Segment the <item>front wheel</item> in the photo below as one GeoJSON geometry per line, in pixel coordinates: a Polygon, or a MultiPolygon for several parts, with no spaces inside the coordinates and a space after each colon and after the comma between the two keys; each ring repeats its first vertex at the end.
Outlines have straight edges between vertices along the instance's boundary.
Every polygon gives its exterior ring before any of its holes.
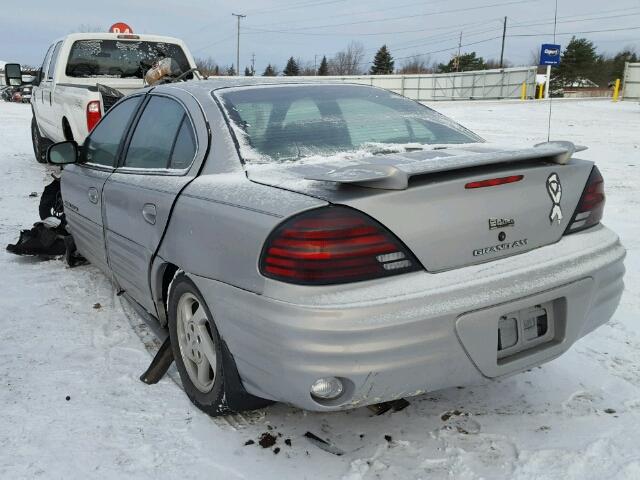
{"type": "Polygon", "coordinates": [[[46,155],[48,147],[53,143],[46,138],[41,136],[38,128],[36,120],[34,115],[31,124],[31,129],[32,141],[34,153],[36,160],[40,163],[46,163],[46,155]]]}
{"type": "Polygon", "coordinates": [[[180,273],[173,280],[168,299],[168,322],[171,344],[177,368],[186,394],[196,406],[211,416],[225,415],[231,413],[225,402],[225,382],[223,370],[223,357],[222,342],[216,328],[210,311],[194,283],[185,275],[180,273]]]}

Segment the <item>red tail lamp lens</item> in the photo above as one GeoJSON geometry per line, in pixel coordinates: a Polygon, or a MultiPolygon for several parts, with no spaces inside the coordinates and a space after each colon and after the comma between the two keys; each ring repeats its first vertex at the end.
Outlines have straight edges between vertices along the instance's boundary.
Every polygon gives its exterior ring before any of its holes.
{"type": "Polygon", "coordinates": [[[99,101],[92,101],[87,104],[86,114],[87,120],[87,128],[90,133],[101,118],[101,114],[100,103],[99,101]]]}
{"type": "Polygon", "coordinates": [[[274,230],[265,244],[260,261],[260,270],[264,276],[291,283],[311,285],[321,285],[352,282],[377,278],[413,271],[422,268],[417,260],[395,236],[379,223],[362,213],[346,207],[324,207],[303,213],[288,220],[274,230]]]}
{"type": "Polygon", "coordinates": [[[569,224],[565,233],[573,233],[588,228],[597,224],[602,220],[605,202],[604,183],[603,177],[596,166],[594,166],[587,181],[586,185],[571,221],[569,224]]]}
{"type": "Polygon", "coordinates": [[[470,182],[465,185],[465,189],[471,189],[489,187],[512,183],[520,181],[523,179],[523,175],[515,175],[511,176],[490,179],[479,181],[470,182]]]}

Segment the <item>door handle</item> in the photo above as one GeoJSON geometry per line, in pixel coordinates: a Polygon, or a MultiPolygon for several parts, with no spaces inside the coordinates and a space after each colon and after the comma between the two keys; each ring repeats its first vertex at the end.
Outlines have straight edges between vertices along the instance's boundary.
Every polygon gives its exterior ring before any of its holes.
{"type": "Polygon", "coordinates": [[[97,189],[93,187],[90,187],[88,191],[88,197],[91,203],[96,204],[98,203],[99,197],[97,189]]]}
{"type": "Polygon", "coordinates": [[[153,225],[155,225],[156,221],[156,217],[157,215],[156,206],[153,204],[148,203],[143,206],[142,211],[142,215],[145,220],[149,223],[153,225]]]}

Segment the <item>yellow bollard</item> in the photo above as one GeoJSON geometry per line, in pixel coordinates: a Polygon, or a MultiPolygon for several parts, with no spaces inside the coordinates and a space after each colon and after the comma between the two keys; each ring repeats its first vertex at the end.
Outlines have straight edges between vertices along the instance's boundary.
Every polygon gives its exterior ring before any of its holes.
{"type": "Polygon", "coordinates": [[[524,82],[522,83],[521,92],[521,100],[525,100],[526,98],[526,91],[527,87],[526,86],[526,82],[524,82]]]}
{"type": "Polygon", "coordinates": [[[545,83],[538,85],[537,98],[538,99],[542,99],[545,87],[545,83]]]}
{"type": "Polygon", "coordinates": [[[619,97],[620,79],[616,79],[613,94],[613,101],[616,102],[618,101],[619,97]]]}

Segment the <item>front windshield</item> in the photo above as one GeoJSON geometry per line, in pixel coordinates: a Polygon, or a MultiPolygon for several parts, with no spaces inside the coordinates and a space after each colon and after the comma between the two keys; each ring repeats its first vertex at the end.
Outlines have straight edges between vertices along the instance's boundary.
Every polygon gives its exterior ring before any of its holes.
{"type": "Polygon", "coordinates": [[[180,46],[175,44],[160,42],[121,40],[106,40],[93,39],[75,41],[72,45],[66,69],[66,76],[83,78],[94,77],[121,78],[132,78],[143,79],[145,74],[153,65],[156,61],[168,57],[173,58],[178,64],[181,71],[185,72],[191,68],[184,52],[180,46]]]}
{"type": "Polygon", "coordinates": [[[347,85],[284,85],[247,87],[221,90],[219,95],[230,118],[240,145],[241,156],[246,161],[258,163],[277,163],[295,161],[312,157],[329,157],[346,152],[365,152],[370,155],[424,149],[434,145],[472,143],[482,141],[479,137],[438,113],[418,103],[384,90],[365,86],[347,85]]]}

